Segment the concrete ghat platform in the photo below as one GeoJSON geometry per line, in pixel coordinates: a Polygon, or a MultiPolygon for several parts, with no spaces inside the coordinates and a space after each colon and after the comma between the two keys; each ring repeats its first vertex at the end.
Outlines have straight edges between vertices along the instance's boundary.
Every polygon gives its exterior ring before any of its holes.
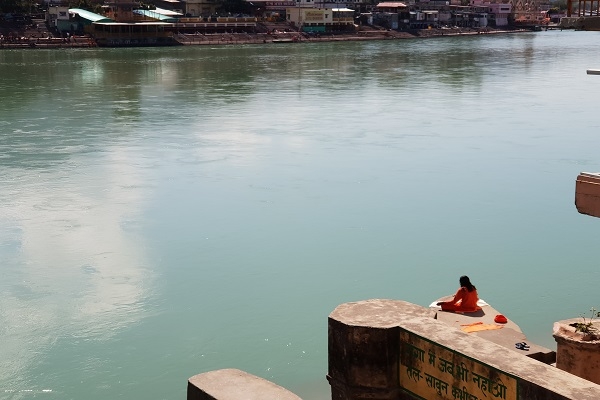
{"type": "MultiPolygon", "coordinates": [[[[510,346],[500,345],[477,335],[466,333],[434,317],[437,311],[398,300],[373,299],[339,305],[328,317],[328,379],[334,400],[367,400],[464,399],[545,400],[600,400],[600,386],[594,383],[527,356],[519,356],[511,339],[510,346]]],[[[486,309],[485,314],[493,318],[493,312],[486,309]]],[[[478,321],[470,318],[469,323],[478,321]]]]}
{"type": "MultiPolygon", "coordinates": [[[[519,326],[513,321],[507,317],[508,322],[504,324],[496,323],[494,320],[495,316],[501,313],[489,305],[483,305],[479,311],[472,313],[458,313],[441,311],[440,307],[429,307],[436,312],[436,319],[458,329],[461,329],[468,325],[480,323],[486,325],[493,325],[502,326],[502,329],[489,330],[485,330],[469,333],[469,335],[477,336],[507,348],[522,355],[524,355],[547,364],[551,364],[556,362],[556,351],[529,342],[519,326]],[[528,351],[517,349],[515,343],[525,342],[531,347],[528,351]]],[[[435,301],[435,302],[452,300],[452,296],[447,296],[435,301]]]]}

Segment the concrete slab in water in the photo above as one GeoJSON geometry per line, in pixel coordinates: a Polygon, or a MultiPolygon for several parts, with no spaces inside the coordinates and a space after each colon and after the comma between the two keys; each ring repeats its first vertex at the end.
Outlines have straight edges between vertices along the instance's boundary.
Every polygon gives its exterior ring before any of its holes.
{"type": "Polygon", "coordinates": [[[301,398],[280,386],[261,378],[237,369],[222,369],[208,372],[193,376],[188,381],[188,389],[187,400],[238,400],[242,399],[247,400],[301,400],[301,398]]]}

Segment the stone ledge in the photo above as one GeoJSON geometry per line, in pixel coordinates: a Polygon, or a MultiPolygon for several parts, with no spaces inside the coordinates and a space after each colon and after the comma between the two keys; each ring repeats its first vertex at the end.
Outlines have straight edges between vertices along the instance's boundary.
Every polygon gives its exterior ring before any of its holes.
{"type": "Polygon", "coordinates": [[[301,400],[301,398],[284,388],[264,379],[237,369],[223,369],[199,374],[192,377],[188,380],[187,400],[263,400],[267,399],[272,400],[301,400]]]}
{"type": "Polygon", "coordinates": [[[437,311],[404,301],[384,299],[372,299],[362,301],[345,303],[340,305],[330,314],[329,318],[348,325],[377,328],[388,328],[397,327],[399,322],[399,317],[413,316],[424,317],[434,319],[437,311]]]}

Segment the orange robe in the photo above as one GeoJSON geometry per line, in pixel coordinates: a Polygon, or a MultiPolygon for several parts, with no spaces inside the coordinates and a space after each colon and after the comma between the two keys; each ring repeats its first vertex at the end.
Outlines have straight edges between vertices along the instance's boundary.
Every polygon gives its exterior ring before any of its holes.
{"type": "Polygon", "coordinates": [[[442,311],[455,311],[470,312],[474,312],[480,309],[477,305],[478,295],[476,289],[474,289],[470,293],[466,287],[460,287],[452,300],[441,304],[442,311]]]}

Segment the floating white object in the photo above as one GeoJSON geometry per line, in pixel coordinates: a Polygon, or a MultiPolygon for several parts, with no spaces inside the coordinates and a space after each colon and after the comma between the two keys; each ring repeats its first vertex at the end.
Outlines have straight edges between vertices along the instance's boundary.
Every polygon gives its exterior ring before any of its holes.
{"type": "MultiPolygon", "coordinates": [[[[489,304],[483,300],[478,298],[477,305],[479,307],[489,306],[489,304]]],[[[441,301],[443,300],[439,299],[430,304],[429,307],[430,308],[442,308],[439,306],[437,306],[437,302],[441,301]]],[[[441,299],[444,299],[451,300],[453,296],[448,296],[444,298],[441,299]]]]}

